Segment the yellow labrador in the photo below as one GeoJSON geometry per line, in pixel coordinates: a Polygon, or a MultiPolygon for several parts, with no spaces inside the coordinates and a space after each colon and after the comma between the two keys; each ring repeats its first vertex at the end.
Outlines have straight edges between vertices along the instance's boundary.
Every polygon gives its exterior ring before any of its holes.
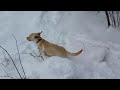
{"type": "Polygon", "coordinates": [[[65,58],[68,58],[70,56],[76,56],[80,54],[83,50],[83,49],[75,53],[72,53],[68,51],[64,48],[58,45],[53,44],[42,38],[41,35],[42,31],[38,33],[33,33],[28,36],[27,39],[28,41],[32,41],[36,43],[41,54],[42,55],[49,56],[47,57],[53,56],[57,56],[65,58]]]}

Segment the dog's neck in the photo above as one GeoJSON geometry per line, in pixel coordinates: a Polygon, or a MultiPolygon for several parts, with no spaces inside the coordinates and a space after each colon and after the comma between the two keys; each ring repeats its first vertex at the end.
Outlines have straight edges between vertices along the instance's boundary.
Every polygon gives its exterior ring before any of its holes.
{"type": "Polygon", "coordinates": [[[42,39],[43,38],[39,38],[36,42],[37,45],[42,39]]]}

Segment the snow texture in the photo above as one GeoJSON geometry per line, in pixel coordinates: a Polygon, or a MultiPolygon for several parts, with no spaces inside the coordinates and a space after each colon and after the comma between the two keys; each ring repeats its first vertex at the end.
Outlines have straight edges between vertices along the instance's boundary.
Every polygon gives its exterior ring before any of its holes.
{"type": "MultiPolygon", "coordinates": [[[[13,34],[14,34],[18,42],[18,47],[19,49],[22,62],[26,75],[28,79],[105,79],[120,78],[120,39],[119,41],[120,34],[119,29],[114,30],[111,26],[108,30],[107,25],[104,13],[102,12],[99,13],[90,11],[35,11],[0,11],[0,46],[4,47],[9,53],[12,57],[22,76],[23,78],[23,74],[18,55],[15,40],[12,35],[13,34]],[[72,52],[76,52],[82,49],[84,49],[84,50],[79,56],[75,57],[71,57],[70,59],[58,57],[57,56],[51,57],[45,60],[40,59],[42,58],[33,57],[30,53],[32,53],[37,56],[39,53],[35,44],[26,40],[26,37],[30,34],[34,32],[41,32],[39,31],[43,31],[42,36],[44,38],[50,42],[56,44],[60,45],[64,47],[69,51],[72,52]]],[[[20,78],[12,62],[6,52],[1,49],[0,50],[0,76],[7,76],[7,74],[12,77],[16,78],[20,78]]],[[[0,77],[4,79],[10,77],[0,77]]]]}

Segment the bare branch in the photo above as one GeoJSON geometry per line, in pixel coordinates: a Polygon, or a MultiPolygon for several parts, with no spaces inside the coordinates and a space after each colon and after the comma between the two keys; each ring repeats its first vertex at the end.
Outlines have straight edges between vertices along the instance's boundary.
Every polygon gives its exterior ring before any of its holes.
{"type": "MultiPolygon", "coordinates": [[[[44,61],[44,59],[40,53],[40,56],[36,56],[31,53],[28,53],[35,58],[38,57],[41,57],[44,61]]],[[[37,58],[37,59],[38,59],[39,58],[37,58]]]]}
{"type": "Polygon", "coordinates": [[[35,58],[36,58],[32,53],[28,53],[35,58]]]}
{"type": "Polygon", "coordinates": [[[6,74],[6,76],[1,76],[0,74],[0,77],[8,77],[12,79],[16,79],[13,77],[9,76],[8,72],[5,70],[5,67],[3,63],[0,64],[4,67],[2,67],[4,71],[6,74]]]}
{"type": "Polygon", "coordinates": [[[40,57],[44,60],[43,56],[42,56],[40,52],[40,57]]]}
{"type": "Polygon", "coordinates": [[[2,68],[3,68],[4,72],[8,75],[7,71],[4,68],[6,68],[3,63],[0,64],[3,66],[2,68]],[[4,68],[3,68],[4,67],[4,68]]]}
{"type": "Polygon", "coordinates": [[[19,50],[17,42],[17,40],[13,34],[12,35],[14,38],[16,42],[16,45],[18,53],[20,64],[22,68],[24,75],[25,79],[26,77],[25,72],[23,67],[22,64],[20,56],[19,50]]]}
{"type": "MultiPolygon", "coordinates": [[[[35,52],[34,55],[31,53],[30,56],[32,54],[32,56],[39,57],[41,57],[42,60],[44,60],[43,56],[42,56],[40,52],[39,55],[35,55],[37,54],[35,52]]],[[[33,50],[30,51],[33,52],[35,51],[33,50]]]]}
{"type": "Polygon", "coordinates": [[[8,78],[15,79],[20,79],[18,78],[12,77],[8,75],[6,76],[4,76],[0,75],[0,77],[8,78]]]}
{"type": "Polygon", "coordinates": [[[21,75],[19,71],[14,62],[14,61],[11,56],[6,49],[4,49],[1,45],[0,48],[4,50],[10,58],[12,60],[13,64],[14,65],[16,70],[17,70],[17,72],[21,79],[22,79],[21,75]]]}

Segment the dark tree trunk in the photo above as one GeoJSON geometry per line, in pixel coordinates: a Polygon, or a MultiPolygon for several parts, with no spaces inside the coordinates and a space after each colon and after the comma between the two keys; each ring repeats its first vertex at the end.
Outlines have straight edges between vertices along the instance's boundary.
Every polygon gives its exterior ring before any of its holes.
{"type": "Polygon", "coordinates": [[[105,11],[106,16],[108,25],[108,28],[111,24],[110,23],[109,14],[108,16],[108,11],[105,11]]]}
{"type": "MultiPolygon", "coordinates": [[[[114,11],[112,11],[112,16],[114,24],[115,29],[116,27],[116,23],[114,11]]],[[[117,14],[117,13],[116,12],[116,14],[117,14]]]]}

